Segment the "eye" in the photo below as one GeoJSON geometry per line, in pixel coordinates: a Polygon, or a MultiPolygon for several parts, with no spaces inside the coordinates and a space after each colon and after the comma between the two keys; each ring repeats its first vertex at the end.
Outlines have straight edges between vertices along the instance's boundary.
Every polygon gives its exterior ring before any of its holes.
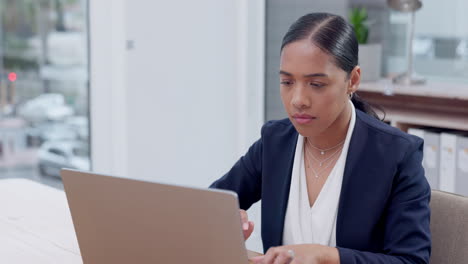
{"type": "Polygon", "coordinates": [[[309,83],[309,85],[315,87],[320,88],[325,86],[325,84],[317,82],[313,82],[309,83]]]}
{"type": "Polygon", "coordinates": [[[280,83],[280,84],[285,86],[289,86],[293,84],[293,82],[289,80],[282,80],[280,83]]]}

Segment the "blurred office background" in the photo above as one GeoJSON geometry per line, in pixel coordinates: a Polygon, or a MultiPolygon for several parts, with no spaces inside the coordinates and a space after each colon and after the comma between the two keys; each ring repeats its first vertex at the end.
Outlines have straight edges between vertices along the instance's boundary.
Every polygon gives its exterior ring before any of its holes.
{"type": "MultiPolygon", "coordinates": [[[[278,71],[280,42],[289,25],[300,16],[310,12],[331,12],[348,18],[352,7],[363,7],[367,10],[369,31],[368,42],[380,46],[377,78],[369,77],[362,85],[361,96],[386,108],[387,122],[403,130],[426,138],[425,165],[433,188],[468,195],[468,54],[468,18],[463,13],[468,7],[468,2],[463,0],[423,1],[423,9],[416,11],[416,28],[413,46],[415,72],[427,80],[423,85],[408,86],[393,84],[389,78],[406,70],[410,14],[392,11],[385,0],[324,0],[320,1],[290,0],[163,1],[123,0],[0,0],[0,178],[29,178],[59,189],[63,188],[58,172],[63,167],[89,170],[132,178],[202,187],[222,176],[259,136],[262,124],[267,120],[286,117],[279,96],[278,71]]],[[[250,249],[261,251],[259,202],[249,210],[257,229],[247,244],[250,249]]]]}

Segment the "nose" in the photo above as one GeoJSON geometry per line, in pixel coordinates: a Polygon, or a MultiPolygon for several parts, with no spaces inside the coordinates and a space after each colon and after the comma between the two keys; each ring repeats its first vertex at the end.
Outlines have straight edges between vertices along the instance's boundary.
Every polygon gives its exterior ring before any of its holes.
{"type": "Polygon", "coordinates": [[[301,85],[297,85],[293,91],[292,100],[292,104],[295,108],[300,109],[305,109],[309,107],[310,107],[310,101],[308,97],[306,92],[306,88],[301,85]]]}

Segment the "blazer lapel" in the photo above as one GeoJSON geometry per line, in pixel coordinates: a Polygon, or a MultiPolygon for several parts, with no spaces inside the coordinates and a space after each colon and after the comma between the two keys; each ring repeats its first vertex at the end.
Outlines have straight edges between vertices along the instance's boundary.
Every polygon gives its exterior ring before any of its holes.
{"type": "Polygon", "coordinates": [[[356,110],[356,121],[350,144],[345,167],[342,186],[338,208],[336,234],[337,246],[345,247],[354,244],[358,238],[355,232],[359,232],[359,224],[366,224],[364,223],[358,223],[359,216],[361,208],[360,192],[364,192],[365,179],[369,176],[369,165],[374,166],[367,163],[371,161],[370,155],[374,155],[373,147],[369,142],[369,131],[367,127],[363,122],[359,116],[365,113],[356,110]]]}
{"type": "Polygon", "coordinates": [[[284,135],[276,135],[272,142],[275,149],[268,153],[272,156],[268,159],[274,162],[265,168],[269,168],[264,179],[264,183],[262,203],[262,235],[264,243],[264,248],[265,252],[269,247],[276,246],[280,246],[282,242],[285,215],[288,202],[292,169],[298,135],[291,123],[284,135]]]}

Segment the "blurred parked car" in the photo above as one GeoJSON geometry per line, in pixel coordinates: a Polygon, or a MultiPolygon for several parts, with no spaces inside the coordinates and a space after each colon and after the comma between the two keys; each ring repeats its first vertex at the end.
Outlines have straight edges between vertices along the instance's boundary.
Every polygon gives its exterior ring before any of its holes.
{"type": "Polygon", "coordinates": [[[89,133],[88,118],[84,116],[71,116],[64,121],[64,124],[67,125],[76,132],[79,139],[84,141],[88,141],[89,137],[89,133]]]}
{"type": "Polygon", "coordinates": [[[74,140],[79,139],[79,132],[75,128],[70,125],[65,123],[53,122],[46,122],[35,126],[29,127],[25,130],[28,146],[32,147],[39,146],[44,142],[49,141],[53,141],[74,140]]]}
{"type": "Polygon", "coordinates": [[[74,140],[78,139],[78,132],[69,125],[62,123],[48,123],[38,126],[38,127],[40,131],[39,136],[41,140],[41,142],[53,141],[74,140]]]}
{"type": "Polygon", "coordinates": [[[17,113],[19,116],[32,123],[39,123],[47,121],[59,121],[63,120],[68,117],[73,115],[74,112],[73,109],[65,104],[65,100],[63,95],[51,93],[47,93],[30,100],[19,106],[18,105],[17,113]]]}
{"type": "Polygon", "coordinates": [[[46,175],[60,177],[60,171],[62,168],[66,168],[84,170],[90,170],[89,149],[86,143],[79,141],[57,141],[55,142],[46,142],[39,148],[38,155],[39,162],[38,163],[40,175],[46,175]]]}

